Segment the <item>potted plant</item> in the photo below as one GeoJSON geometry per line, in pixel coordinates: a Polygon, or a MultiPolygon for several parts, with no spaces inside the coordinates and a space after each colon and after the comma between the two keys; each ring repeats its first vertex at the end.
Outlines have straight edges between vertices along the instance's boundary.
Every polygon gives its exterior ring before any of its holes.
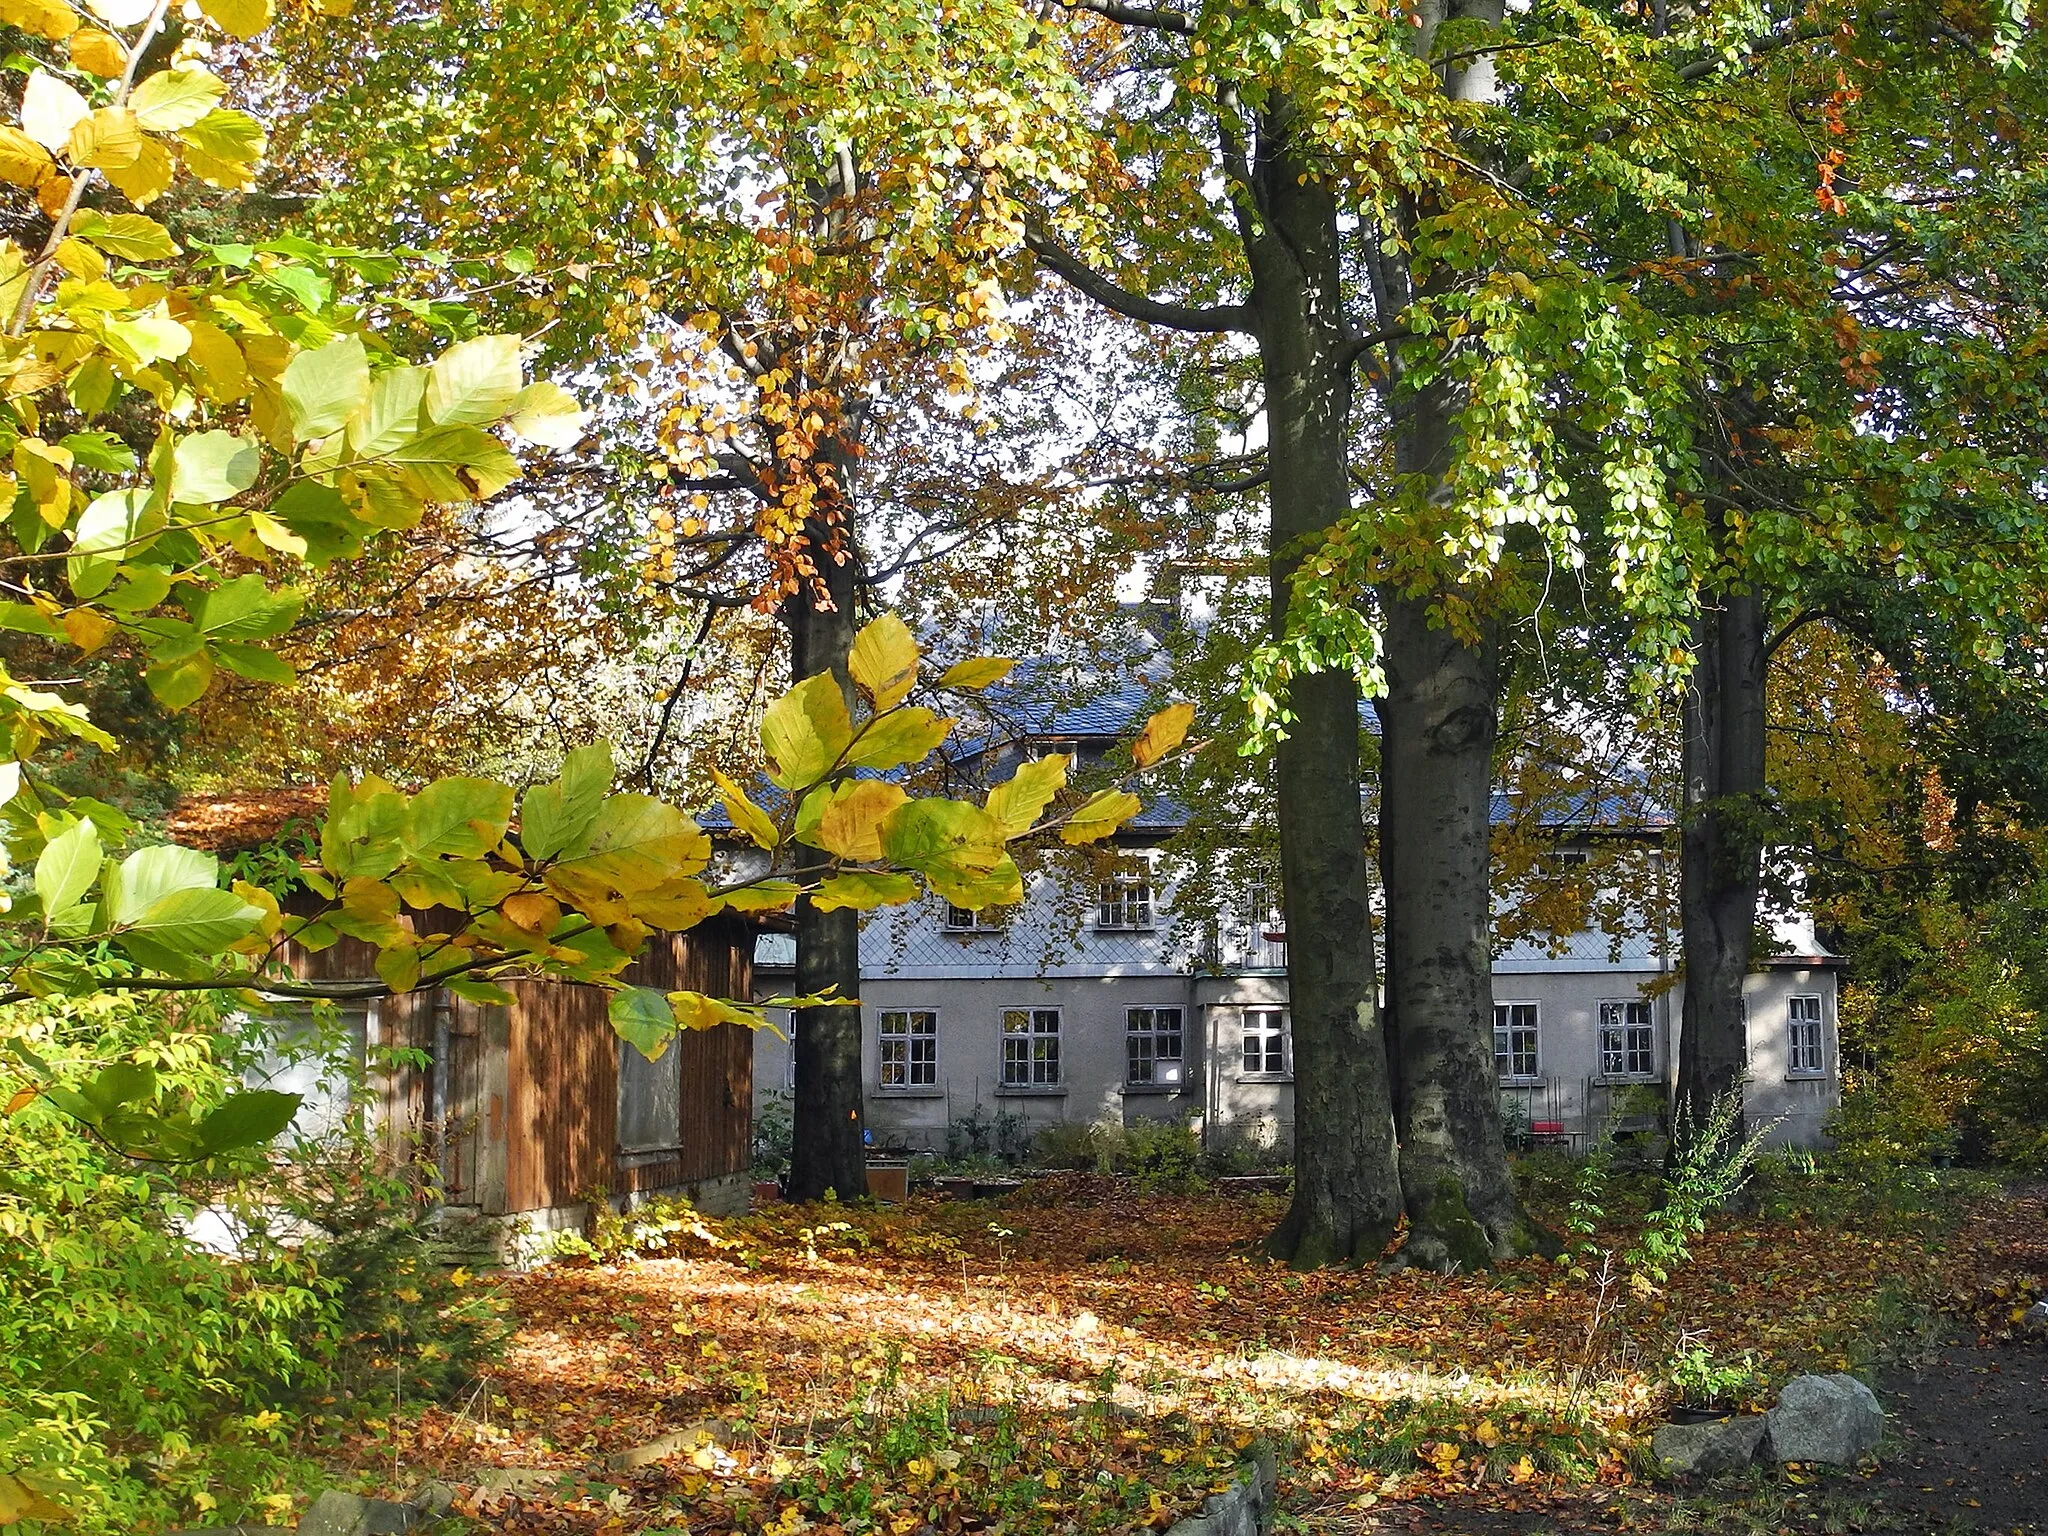
{"type": "Polygon", "coordinates": [[[1754,1352],[1732,1358],[1714,1357],[1701,1342],[1689,1342],[1682,1338],[1665,1375],[1676,1399],[1667,1416],[1674,1423],[1701,1423],[1729,1417],[1741,1411],[1760,1395],[1765,1382],[1754,1352]]]}

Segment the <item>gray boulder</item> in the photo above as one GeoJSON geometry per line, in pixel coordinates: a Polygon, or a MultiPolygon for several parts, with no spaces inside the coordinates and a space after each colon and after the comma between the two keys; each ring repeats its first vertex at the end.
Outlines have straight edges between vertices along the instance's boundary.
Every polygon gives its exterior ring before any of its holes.
{"type": "Polygon", "coordinates": [[[1761,1415],[1748,1415],[1695,1424],[1665,1424],[1652,1435],[1651,1452],[1660,1474],[1668,1478],[1715,1476],[1745,1467],[1754,1459],[1765,1436],[1766,1422],[1761,1415]]]}
{"type": "Polygon", "coordinates": [[[2048,1331],[2048,1300],[2041,1300],[2033,1304],[2026,1312],[2022,1320],[2024,1326],[2036,1331],[2048,1331]]]}
{"type": "Polygon", "coordinates": [[[430,1518],[418,1505],[366,1498],[330,1489],[320,1496],[301,1519],[297,1528],[298,1536],[392,1536],[410,1531],[430,1518]]]}
{"type": "Polygon", "coordinates": [[[1876,1450],[1882,1435],[1884,1415],[1873,1392],[1862,1382],[1846,1374],[1799,1376],[1787,1384],[1767,1416],[1771,1456],[1779,1462],[1811,1462],[1849,1466],[1876,1450]]]}
{"type": "Polygon", "coordinates": [[[1272,1512],[1277,1490],[1277,1463],[1270,1448],[1262,1443],[1253,1448],[1250,1458],[1240,1465],[1237,1478],[1228,1491],[1207,1497],[1200,1515],[1183,1518],[1172,1525],[1166,1536],[1266,1536],[1272,1525],[1272,1512]]]}

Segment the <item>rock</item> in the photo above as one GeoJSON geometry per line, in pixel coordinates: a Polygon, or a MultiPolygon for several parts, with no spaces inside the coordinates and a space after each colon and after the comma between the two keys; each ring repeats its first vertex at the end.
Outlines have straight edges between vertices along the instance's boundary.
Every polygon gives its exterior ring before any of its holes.
{"type": "Polygon", "coordinates": [[[485,1469],[476,1476],[475,1485],[481,1493],[494,1496],[528,1498],[535,1495],[555,1493],[568,1474],[556,1469],[511,1467],[485,1469]]]}
{"type": "Polygon", "coordinates": [[[730,1446],[732,1438],[730,1426],[717,1419],[702,1420],[637,1447],[609,1456],[605,1464],[611,1471],[632,1471],[675,1456],[692,1453],[707,1445],[730,1446]]]}
{"type": "Polygon", "coordinates": [[[1765,1437],[1766,1421],[1762,1415],[1747,1415],[1695,1424],[1665,1424],[1652,1435],[1651,1451],[1660,1474],[1666,1477],[1711,1477],[1742,1468],[1752,1462],[1765,1437]]]}
{"type": "Polygon", "coordinates": [[[414,1505],[367,1498],[334,1490],[321,1494],[297,1525],[298,1536],[390,1536],[409,1531],[433,1518],[414,1505]]]}
{"type": "Polygon", "coordinates": [[[446,1483],[430,1479],[424,1482],[407,1497],[405,1503],[418,1512],[423,1521],[437,1520],[446,1515],[453,1504],[456,1494],[454,1489],[446,1483]]]}
{"type": "Polygon", "coordinates": [[[1262,1444],[1254,1448],[1250,1460],[1241,1467],[1236,1481],[1228,1491],[1207,1497],[1200,1516],[1184,1517],[1168,1529],[1167,1536],[1263,1536],[1269,1526],[1277,1485],[1277,1464],[1271,1449],[1262,1444]]]}
{"type": "Polygon", "coordinates": [[[2034,1330],[2048,1331],[2048,1298],[2035,1303],[2027,1310],[2022,1319],[2022,1325],[2034,1330]]]}
{"type": "Polygon", "coordinates": [[[1882,1434],[1884,1414],[1874,1394],[1864,1383],[1844,1373],[1825,1376],[1804,1375],[1787,1383],[1767,1417],[1771,1456],[1781,1462],[1812,1462],[1849,1466],[1876,1449],[1882,1434]]]}

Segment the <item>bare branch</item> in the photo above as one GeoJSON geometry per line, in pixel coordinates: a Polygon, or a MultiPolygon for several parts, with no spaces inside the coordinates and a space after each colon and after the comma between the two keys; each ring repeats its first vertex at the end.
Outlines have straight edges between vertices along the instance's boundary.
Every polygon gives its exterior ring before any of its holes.
{"type": "Polygon", "coordinates": [[[1065,8],[1093,13],[1120,25],[1190,35],[1197,29],[1194,19],[1180,13],[1120,4],[1113,0],[1058,0],[1065,8]]]}
{"type": "Polygon", "coordinates": [[[1195,333],[1251,332],[1255,329],[1252,309],[1240,304],[1204,308],[1165,302],[1130,292],[1092,269],[1036,227],[1026,227],[1026,244],[1036,258],[1077,290],[1120,315],[1149,325],[1195,333]]]}

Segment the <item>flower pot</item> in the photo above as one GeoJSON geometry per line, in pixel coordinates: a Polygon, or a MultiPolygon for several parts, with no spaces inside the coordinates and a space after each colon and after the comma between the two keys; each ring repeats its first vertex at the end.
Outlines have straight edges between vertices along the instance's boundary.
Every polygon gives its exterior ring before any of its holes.
{"type": "Polygon", "coordinates": [[[1674,1424],[1695,1424],[1717,1422],[1734,1416],[1736,1409],[1681,1404],[1672,1406],[1667,1412],[1667,1420],[1674,1424]]]}
{"type": "Polygon", "coordinates": [[[757,1207],[781,1201],[781,1192],[778,1183],[773,1180],[755,1180],[752,1185],[752,1204],[757,1207]]]}

